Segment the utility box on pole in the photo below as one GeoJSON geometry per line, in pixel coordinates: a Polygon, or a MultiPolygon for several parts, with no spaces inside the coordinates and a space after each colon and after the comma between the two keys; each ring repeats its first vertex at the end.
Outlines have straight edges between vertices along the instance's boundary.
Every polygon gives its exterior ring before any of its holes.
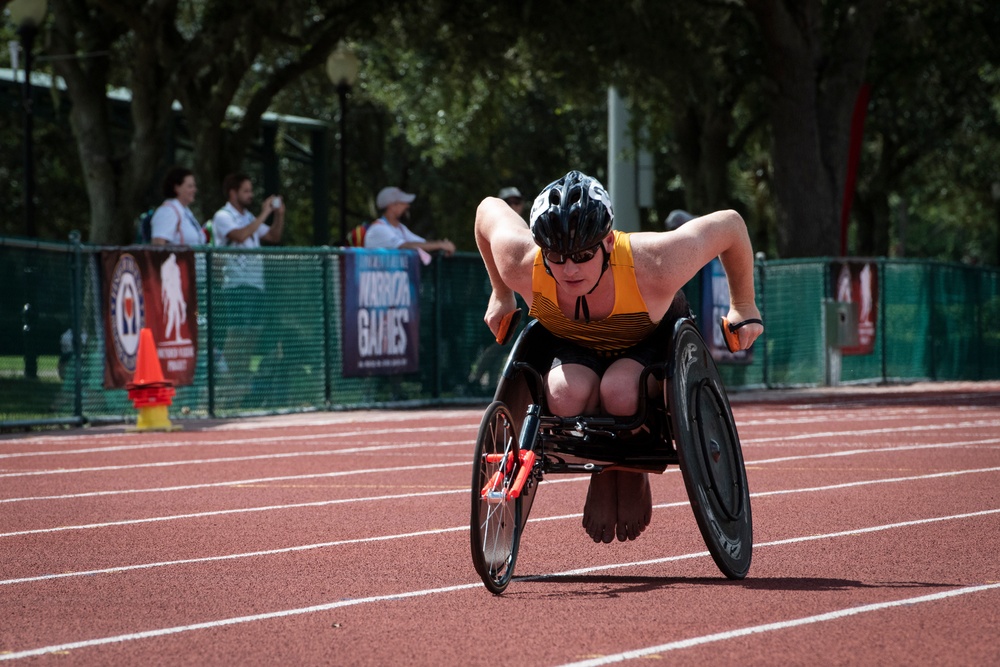
{"type": "Polygon", "coordinates": [[[856,303],[826,299],[823,303],[825,343],[827,366],[827,384],[833,386],[840,384],[841,380],[842,354],[841,349],[858,345],[858,308],[856,303]]]}

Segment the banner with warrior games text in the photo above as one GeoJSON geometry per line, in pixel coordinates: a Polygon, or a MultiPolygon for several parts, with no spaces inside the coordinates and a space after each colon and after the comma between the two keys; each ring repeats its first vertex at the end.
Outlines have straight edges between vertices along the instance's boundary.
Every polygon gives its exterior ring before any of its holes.
{"type": "Polygon", "coordinates": [[[420,277],[417,253],[412,251],[352,249],[346,249],[342,258],[343,276],[343,376],[350,377],[410,373],[419,371],[419,291],[420,277]]]}
{"type": "Polygon", "coordinates": [[[177,385],[188,385],[193,382],[197,355],[197,296],[194,251],[131,249],[101,251],[102,299],[105,345],[105,363],[104,386],[108,388],[123,388],[132,381],[136,366],[141,328],[151,328],[164,377],[177,385]]]}

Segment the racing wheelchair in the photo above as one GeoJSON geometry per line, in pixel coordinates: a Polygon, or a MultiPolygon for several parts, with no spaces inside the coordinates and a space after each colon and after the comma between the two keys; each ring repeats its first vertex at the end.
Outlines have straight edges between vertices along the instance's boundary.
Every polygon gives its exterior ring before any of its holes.
{"type": "MultiPolygon", "coordinates": [[[[749,493],[740,443],[727,396],[716,367],[697,327],[689,315],[664,320],[660,327],[672,327],[662,359],[641,372],[638,411],[631,417],[590,416],[560,417],[547,413],[542,374],[550,367],[555,338],[535,320],[528,323],[517,338],[503,370],[493,400],[482,418],[473,459],[470,534],[473,565],[488,590],[499,595],[506,589],[514,573],[521,538],[538,488],[546,475],[593,473],[614,469],[662,474],[670,464],[679,466],[695,518],[708,550],[722,573],[730,579],[744,579],[749,569],[752,552],[752,523],[749,493]],[[650,385],[664,388],[651,392],[650,385]]],[[[723,320],[723,333],[736,331],[723,320]]]]}

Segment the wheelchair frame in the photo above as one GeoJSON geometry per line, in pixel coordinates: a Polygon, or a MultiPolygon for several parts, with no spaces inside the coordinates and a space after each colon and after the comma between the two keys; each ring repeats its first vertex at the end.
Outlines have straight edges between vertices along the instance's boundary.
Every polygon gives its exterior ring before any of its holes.
{"type": "Polygon", "coordinates": [[[546,474],[595,473],[613,469],[661,473],[670,465],[679,465],[699,528],[717,565],[728,578],[741,579],[748,573],[752,551],[752,526],[749,497],[741,448],[721,378],[692,319],[683,316],[674,323],[665,359],[644,368],[639,378],[639,402],[636,414],[629,417],[591,416],[559,417],[547,413],[542,371],[550,366],[555,337],[535,321],[529,323],[514,342],[494,397],[481,422],[473,464],[470,535],[473,563],[485,586],[496,595],[504,591],[512,578],[521,537],[539,484],[546,474]],[[649,395],[649,377],[663,383],[662,395],[649,395]],[[645,425],[649,432],[638,436],[632,433],[645,425]]]}

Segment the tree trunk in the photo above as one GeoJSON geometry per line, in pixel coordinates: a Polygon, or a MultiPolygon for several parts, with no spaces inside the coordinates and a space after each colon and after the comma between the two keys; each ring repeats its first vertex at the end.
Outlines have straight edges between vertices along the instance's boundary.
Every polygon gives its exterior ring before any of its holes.
{"type": "Polygon", "coordinates": [[[85,239],[92,243],[117,243],[120,237],[115,228],[116,176],[113,141],[110,130],[109,106],[105,96],[109,81],[109,61],[105,58],[84,59],[71,57],[79,51],[108,49],[123,30],[105,22],[91,20],[86,3],[58,0],[53,6],[54,26],[49,51],[58,56],[52,61],[55,71],[64,78],[71,101],[70,120],[80,159],[90,205],[90,220],[79,220],[80,227],[90,229],[85,239]]]}
{"type": "Polygon", "coordinates": [[[857,92],[862,82],[873,35],[886,1],[878,0],[828,10],[840,13],[824,25],[824,3],[819,0],[805,0],[796,4],[782,0],[745,0],[762,31],[765,63],[774,89],[770,107],[776,204],[778,252],[784,257],[839,255],[840,219],[850,137],[850,125],[857,92]]]}
{"type": "Polygon", "coordinates": [[[70,118],[86,184],[90,206],[90,221],[81,221],[81,226],[89,226],[88,242],[102,244],[120,244],[134,241],[134,222],[137,215],[148,206],[147,194],[156,175],[162,166],[160,162],[172,118],[171,104],[173,97],[156,48],[155,36],[138,34],[131,43],[131,105],[132,132],[128,142],[116,144],[112,130],[109,101],[104,97],[109,85],[110,57],[71,57],[80,52],[112,52],[128,27],[107,12],[95,8],[85,0],[55,0],[53,10],[55,28],[50,49],[56,55],[63,56],[53,60],[53,66],[66,82],[71,102],[70,118]]]}
{"type": "Polygon", "coordinates": [[[170,78],[162,65],[153,35],[146,35],[135,40],[134,51],[134,61],[138,66],[131,70],[130,85],[132,96],[131,111],[132,131],[121,182],[120,205],[120,223],[130,225],[138,213],[148,206],[151,192],[153,196],[152,204],[159,204],[162,193],[157,177],[164,173],[169,166],[164,159],[166,140],[172,131],[175,120],[172,107],[174,92],[170,85],[170,78]]]}

